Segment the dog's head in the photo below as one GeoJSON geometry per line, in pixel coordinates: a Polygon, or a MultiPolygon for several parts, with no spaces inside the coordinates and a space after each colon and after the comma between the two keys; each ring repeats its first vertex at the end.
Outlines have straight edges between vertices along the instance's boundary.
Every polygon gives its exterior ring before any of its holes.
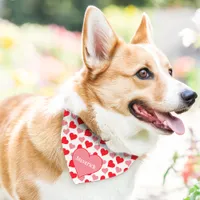
{"type": "Polygon", "coordinates": [[[87,105],[87,111],[92,118],[87,118],[84,111],[80,114],[92,130],[100,134],[103,139],[107,141],[107,145],[114,151],[125,151],[131,153],[142,154],[154,144],[155,139],[158,134],[170,134],[174,132],[180,134],[184,134],[184,126],[181,120],[171,114],[171,112],[181,113],[188,110],[196,100],[197,94],[184,84],[178,81],[173,78],[173,69],[167,58],[154,44],[152,38],[152,29],[150,21],[147,15],[143,14],[141,22],[137,30],[130,43],[131,44],[127,44],[120,39],[113,30],[103,14],[100,10],[94,7],[89,7],[86,12],[83,26],[82,45],[83,58],[85,66],[82,71],[82,79],[81,85],[77,90],[79,94],[84,100],[87,105]]]}

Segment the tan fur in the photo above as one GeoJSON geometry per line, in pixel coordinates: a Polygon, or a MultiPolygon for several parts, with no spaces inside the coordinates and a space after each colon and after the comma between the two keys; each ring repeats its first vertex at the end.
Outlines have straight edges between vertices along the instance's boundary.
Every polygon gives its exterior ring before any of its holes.
{"type": "MultiPolygon", "coordinates": [[[[55,114],[51,114],[48,109],[53,97],[45,97],[26,95],[22,95],[8,98],[0,104],[0,183],[14,199],[16,193],[20,200],[39,200],[39,196],[38,189],[34,182],[39,178],[50,183],[57,179],[66,168],[64,158],[61,147],[60,134],[63,116],[62,111],[55,114]]],[[[87,17],[90,11],[87,12],[85,19],[83,33],[83,57],[85,65],[80,78],[74,80],[74,88],[86,105],[87,109],[81,112],[80,116],[94,133],[101,134],[94,116],[95,114],[92,107],[94,103],[100,105],[106,109],[112,110],[125,116],[131,115],[127,106],[130,101],[137,98],[149,103],[150,106],[155,108],[157,103],[162,102],[166,87],[165,83],[152,56],[138,45],[133,44],[150,43],[149,36],[146,31],[149,25],[146,18],[144,16],[138,31],[131,44],[127,44],[117,38],[117,36],[113,39],[106,59],[101,63],[100,67],[94,70],[88,65],[87,61],[88,53],[86,48],[87,34],[87,17]],[[155,80],[142,81],[135,76],[136,72],[144,67],[148,67],[155,75],[155,80]]],[[[170,65],[165,56],[152,45],[159,58],[161,65],[167,73],[170,65]]]]}
{"type": "MultiPolygon", "coordinates": [[[[80,93],[85,102],[94,103],[94,102],[101,105],[105,108],[116,111],[122,114],[127,115],[131,115],[128,109],[127,105],[131,100],[135,98],[142,99],[146,102],[160,102],[163,100],[164,92],[166,89],[165,83],[153,59],[149,54],[139,47],[132,45],[123,43],[125,42],[120,41],[116,47],[116,51],[112,58],[112,60],[107,70],[104,71],[104,73],[100,73],[96,78],[92,80],[88,79],[89,73],[84,77],[88,77],[85,79],[83,79],[83,84],[80,86],[85,88],[84,91],[88,94],[80,93]],[[154,80],[143,81],[134,76],[137,71],[142,68],[147,66],[153,73],[154,71],[156,81],[154,80]],[[142,96],[135,96],[135,92],[134,94],[133,91],[141,92],[142,96]],[[147,96],[142,95],[145,93],[152,94],[147,96]],[[121,93],[126,95],[122,97],[121,93]],[[89,99],[86,98],[88,95],[89,99]]],[[[165,60],[165,56],[161,57],[161,53],[159,58],[165,60]]],[[[166,68],[166,73],[168,73],[167,70],[166,68]]],[[[171,64],[167,63],[169,66],[171,64]]]]}
{"type": "Polygon", "coordinates": [[[0,104],[1,115],[0,116],[0,128],[1,132],[0,139],[0,156],[1,160],[0,165],[0,174],[2,186],[6,188],[10,195],[14,198],[15,191],[19,196],[20,200],[29,199],[37,200],[38,199],[37,189],[33,182],[39,177],[50,182],[54,181],[61,173],[65,167],[64,160],[61,148],[61,144],[59,136],[61,129],[62,117],[62,113],[54,115],[46,114],[45,115],[48,104],[51,100],[51,98],[41,97],[35,97],[28,95],[22,95],[20,96],[12,97],[0,104]]]}

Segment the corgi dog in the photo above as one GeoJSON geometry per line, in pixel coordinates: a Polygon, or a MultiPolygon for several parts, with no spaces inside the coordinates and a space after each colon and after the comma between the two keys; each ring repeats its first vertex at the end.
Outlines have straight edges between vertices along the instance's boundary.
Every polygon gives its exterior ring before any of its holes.
{"type": "Polygon", "coordinates": [[[141,22],[129,45],[118,37],[101,11],[93,6],[89,6],[85,14],[82,33],[82,49],[83,65],[82,69],[63,85],[58,93],[52,97],[37,96],[26,94],[8,98],[0,103],[0,185],[8,199],[17,200],[132,200],[132,194],[134,189],[135,175],[141,163],[142,157],[155,146],[159,135],[170,135],[174,132],[181,135],[185,132],[184,124],[179,118],[174,116],[173,112],[179,114],[190,109],[197,97],[196,93],[186,85],[173,78],[173,70],[167,58],[155,45],[152,38],[152,26],[147,15],[143,14],[141,22]],[[76,115],[80,117],[93,133],[97,134],[106,144],[109,149],[117,153],[121,152],[136,155],[140,157],[133,164],[128,171],[118,176],[105,180],[77,185],[73,183],[68,170],[62,149],[60,136],[64,109],[69,109],[76,115]]]}

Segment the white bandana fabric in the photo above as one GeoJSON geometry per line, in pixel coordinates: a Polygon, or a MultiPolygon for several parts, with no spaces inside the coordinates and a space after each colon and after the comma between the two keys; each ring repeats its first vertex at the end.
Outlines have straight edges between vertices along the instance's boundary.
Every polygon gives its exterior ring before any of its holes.
{"type": "Polygon", "coordinates": [[[88,128],[80,118],[72,113],[68,110],[65,110],[62,125],[61,137],[64,156],[68,167],[70,175],[75,184],[85,183],[90,182],[98,181],[114,177],[126,172],[133,163],[138,157],[134,155],[130,155],[125,153],[115,153],[108,149],[104,141],[99,137],[90,131],[88,128]]]}

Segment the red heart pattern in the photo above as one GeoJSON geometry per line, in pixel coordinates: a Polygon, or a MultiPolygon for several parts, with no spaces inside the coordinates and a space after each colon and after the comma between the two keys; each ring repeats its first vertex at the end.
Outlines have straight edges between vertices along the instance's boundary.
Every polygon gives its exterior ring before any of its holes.
{"type": "Polygon", "coordinates": [[[86,148],[88,148],[93,146],[93,143],[88,141],[85,142],[86,148]]]}
{"type": "Polygon", "coordinates": [[[70,168],[71,167],[75,167],[74,164],[73,160],[72,159],[69,163],[70,168]]]}
{"type": "Polygon", "coordinates": [[[104,156],[108,154],[108,150],[107,150],[103,148],[102,147],[101,152],[102,156],[104,156]]]}
{"type": "Polygon", "coordinates": [[[77,150],[79,148],[83,148],[81,144],[80,144],[77,146],[77,150]]]}
{"type": "Polygon", "coordinates": [[[68,150],[64,148],[63,147],[63,151],[64,155],[68,155],[69,154],[69,150],[68,150]]]}
{"type": "Polygon", "coordinates": [[[108,167],[114,168],[115,166],[115,165],[111,159],[108,163],[108,167]]]}
{"type": "Polygon", "coordinates": [[[73,179],[77,177],[77,174],[72,172],[70,172],[70,175],[72,178],[73,179]]]}
{"type": "Polygon", "coordinates": [[[63,131],[66,135],[71,131],[69,129],[64,129],[63,131]]]}
{"type": "Polygon", "coordinates": [[[66,137],[62,137],[62,144],[68,144],[69,142],[66,137]]]}
{"type": "Polygon", "coordinates": [[[79,125],[83,124],[84,123],[81,118],[78,118],[77,120],[79,125]]]}
{"type": "Polygon", "coordinates": [[[86,129],[85,134],[85,136],[92,136],[92,134],[89,129],[86,129]]]}
{"type": "Polygon", "coordinates": [[[122,157],[118,156],[117,155],[116,160],[118,164],[123,162],[124,160],[122,157]]]}
{"type": "Polygon", "coordinates": [[[138,157],[139,156],[133,155],[132,154],[131,159],[136,160],[138,157]]]}
{"type": "Polygon", "coordinates": [[[69,125],[69,128],[75,129],[76,127],[76,123],[75,125],[74,121],[71,121],[69,125]]]}
{"type": "Polygon", "coordinates": [[[111,172],[109,172],[108,175],[110,178],[116,176],[116,174],[111,172]]]}
{"type": "Polygon", "coordinates": [[[85,138],[83,137],[79,137],[79,140],[81,143],[84,142],[85,138]]]}
{"type": "Polygon", "coordinates": [[[73,140],[77,138],[77,135],[73,133],[69,133],[71,134],[69,135],[71,140],[73,140]]]}
{"type": "Polygon", "coordinates": [[[127,171],[132,164],[138,157],[138,156],[125,153],[117,153],[110,151],[107,147],[106,143],[102,140],[96,135],[91,132],[81,119],[67,110],[65,110],[63,119],[62,124],[61,140],[63,149],[63,153],[67,162],[66,162],[69,169],[70,175],[75,184],[84,183],[103,180],[105,179],[112,178],[123,173],[127,171]]]}
{"type": "Polygon", "coordinates": [[[69,116],[70,112],[66,110],[64,112],[64,117],[69,116]]]}

